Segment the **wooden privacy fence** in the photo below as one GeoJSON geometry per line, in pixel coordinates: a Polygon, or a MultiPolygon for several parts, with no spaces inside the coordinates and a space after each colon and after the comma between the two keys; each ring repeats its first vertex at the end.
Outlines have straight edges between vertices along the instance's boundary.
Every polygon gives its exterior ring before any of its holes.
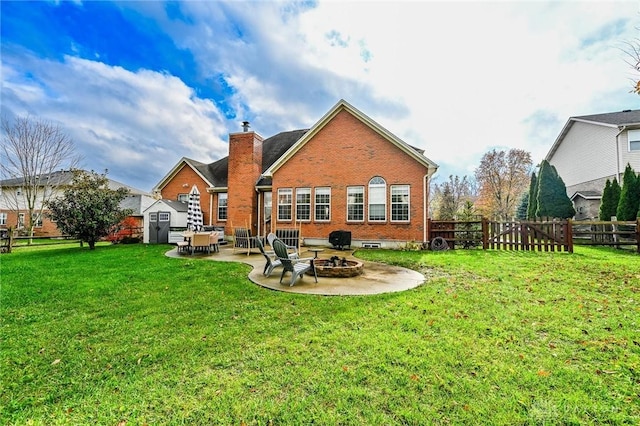
{"type": "Polygon", "coordinates": [[[572,230],[570,221],[544,218],[534,221],[493,221],[483,218],[479,220],[467,221],[428,221],[428,238],[431,242],[438,237],[444,239],[450,248],[460,247],[467,248],[480,246],[484,249],[536,251],[558,251],[573,252],[572,230]]]}
{"type": "Polygon", "coordinates": [[[545,218],[540,218],[534,221],[492,221],[485,218],[468,221],[441,221],[429,220],[427,232],[429,242],[439,238],[445,240],[449,248],[463,247],[461,248],[481,247],[485,249],[539,251],[558,251],[573,252],[573,244],[585,245],[634,246],[640,254],[640,218],[636,221],[596,221],[592,222],[545,218]]]}
{"type": "Polygon", "coordinates": [[[640,253],[640,217],[635,221],[583,221],[573,222],[573,240],[575,244],[586,245],[617,246],[615,247],[626,246],[636,246],[637,253],[640,253]]]}

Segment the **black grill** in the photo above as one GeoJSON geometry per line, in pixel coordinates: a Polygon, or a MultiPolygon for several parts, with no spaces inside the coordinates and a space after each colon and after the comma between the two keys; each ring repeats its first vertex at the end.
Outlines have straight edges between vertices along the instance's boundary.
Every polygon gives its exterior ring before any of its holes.
{"type": "Polygon", "coordinates": [[[339,230],[335,231],[332,231],[329,236],[329,240],[330,244],[332,244],[335,249],[343,250],[345,246],[350,248],[351,240],[351,231],[339,230]]]}

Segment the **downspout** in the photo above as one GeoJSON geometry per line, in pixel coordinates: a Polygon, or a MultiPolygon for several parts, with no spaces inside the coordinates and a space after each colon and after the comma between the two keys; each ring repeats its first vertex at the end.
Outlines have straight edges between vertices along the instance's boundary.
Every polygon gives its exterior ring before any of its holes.
{"type": "Polygon", "coordinates": [[[620,158],[619,141],[619,137],[623,131],[624,132],[627,128],[627,126],[619,126],[619,131],[616,136],[616,177],[617,181],[621,184],[620,167],[620,158]]]}
{"type": "Polygon", "coordinates": [[[422,241],[425,242],[427,241],[427,231],[428,209],[428,185],[429,173],[428,175],[429,169],[427,165],[427,172],[423,179],[423,214],[423,237],[422,241]]]}
{"type": "Polygon", "coordinates": [[[257,186],[255,189],[257,193],[257,236],[259,237],[262,235],[261,230],[261,193],[258,189],[257,186]]]}
{"type": "Polygon", "coordinates": [[[213,212],[213,193],[209,192],[209,225],[210,227],[213,223],[212,224],[213,212]]]}

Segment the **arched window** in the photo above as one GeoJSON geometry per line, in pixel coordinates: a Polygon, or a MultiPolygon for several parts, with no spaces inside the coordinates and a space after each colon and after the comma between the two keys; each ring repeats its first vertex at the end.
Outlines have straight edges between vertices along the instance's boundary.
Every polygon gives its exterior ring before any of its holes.
{"type": "Polygon", "coordinates": [[[386,221],[386,182],[382,177],[376,176],[369,181],[368,192],[368,220],[374,222],[382,222],[386,221]]]}

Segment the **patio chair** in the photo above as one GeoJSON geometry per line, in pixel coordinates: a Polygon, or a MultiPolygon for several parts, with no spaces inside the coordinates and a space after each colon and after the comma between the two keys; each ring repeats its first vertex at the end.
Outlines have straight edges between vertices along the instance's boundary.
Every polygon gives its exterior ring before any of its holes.
{"type": "Polygon", "coordinates": [[[191,255],[197,250],[201,250],[210,253],[210,233],[194,233],[193,238],[192,236],[190,247],[191,245],[191,255]]]}
{"type": "Polygon", "coordinates": [[[267,240],[273,251],[273,241],[277,239],[278,239],[284,243],[285,243],[290,254],[295,254],[297,258],[298,257],[299,251],[298,252],[298,247],[295,245],[290,245],[287,241],[280,238],[277,234],[272,232],[267,235],[267,240]]]}
{"type": "Polygon", "coordinates": [[[302,278],[307,271],[312,270],[314,274],[315,282],[318,283],[315,269],[312,264],[313,258],[290,258],[289,255],[286,244],[278,239],[273,240],[273,248],[277,256],[283,267],[283,270],[280,279],[280,284],[286,272],[291,272],[292,275],[290,285],[292,287],[298,277],[302,278]]]}
{"type": "Polygon", "coordinates": [[[274,269],[282,265],[281,261],[276,257],[274,259],[275,252],[266,251],[262,242],[259,238],[256,242],[261,254],[265,257],[266,263],[263,271],[263,275],[269,277],[274,269]]]}
{"type": "Polygon", "coordinates": [[[219,236],[218,232],[212,232],[210,235],[210,243],[209,241],[210,249],[214,252],[219,252],[219,236]]]}
{"type": "Polygon", "coordinates": [[[246,251],[248,256],[251,252],[251,249],[257,247],[256,242],[256,237],[251,235],[251,231],[247,228],[234,228],[234,243],[233,252],[235,253],[237,249],[242,251],[246,251]]]}
{"type": "MultiPolygon", "coordinates": [[[[265,257],[266,263],[263,271],[263,275],[269,277],[274,269],[282,265],[281,261],[277,257],[274,251],[267,251],[264,246],[261,239],[256,239],[256,243],[261,253],[265,257]]],[[[290,253],[289,256],[290,258],[295,259],[298,257],[298,253],[290,253]]]]}

